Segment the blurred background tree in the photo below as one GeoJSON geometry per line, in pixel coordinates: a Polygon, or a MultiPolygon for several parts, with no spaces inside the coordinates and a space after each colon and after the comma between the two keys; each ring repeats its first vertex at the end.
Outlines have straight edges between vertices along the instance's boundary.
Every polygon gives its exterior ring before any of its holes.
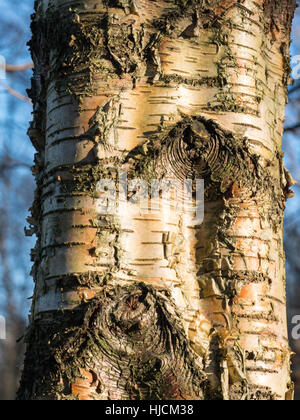
{"type": "MultiPolygon", "coordinates": [[[[0,55],[4,57],[8,65],[5,79],[0,79],[0,315],[5,316],[7,323],[7,340],[0,340],[0,400],[14,400],[24,351],[21,338],[24,333],[33,286],[30,274],[30,250],[34,245],[34,239],[26,238],[24,232],[28,210],[33,200],[34,182],[30,168],[33,161],[34,150],[26,133],[31,119],[31,105],[26,93],[30,85],[31,69],[31,60],[26,44],[30,37],[30,15],[33,9],[33,0],[1,0],[2,12],[0,19],[0,55]]],[[[291,322],[293,315],[300,315],[300,224],[300,185],[295,188],[296,198],[289,200],[286,215],[286,228],[285,239],[287,263],[288,317],[291,331],[292,326],[291,322]]],[[[295,72],[296,80],[290,91],[290,102],[287,108],[286,132],[284,138],[285,164],[300,184],[300,70],[295,72]]],[[[294,379],[296,383],[296,399],[300,401],[300,341],[291,338],[291,343],[295,353],[294,362],[294,379]]],[[[300,30],[300,9],[294,21],[293,34],[292,55],[295,59],[294,64],[300,63],[300,30]]]]}
{"type": "Polygon", "coordinates": [[[1,0],[2,8],[2,13],[0,17],[0,53],[12,67],[8,66],[8,71],[5,79],[0,80],[0,314],[5,316],[7,325],[7,340],[0,340],[0,400],[7,400],[14,399],[23,353],[23,345],[15,343],[23,334],[30,302],[28,298],[32,292],[32,282],[30,278],[30,249],[33,245],[33,241],[25,238],[24,229],[26,215],[32,202],[34,183],[30,168],[32,164],[33,150],[26,134],[31,116],[31,105],[27,98],[26,93],[31,75],[30,66],[22,66],[31,62],[26,43],[30,37],[30,16],[33,6],[33,0],[1,0]],[[14,66],[21,64],[20,68],[14,66]]]}
{"type": "MultiPolygon", "coordinates": [[[[290,332],[294,326],[291,322],[295,315],[300,315],[300,222],[300,143],[299,139],[300,133],[300,73],[299,69],[300,57],[300,9],[297,9],[293,27],[293,42],[291,48],[294,85],[290,87],[289,98],[289,103],[286,110],[286,127],[283,142],[283,147],[285,154],[285,159],[286,165],[293,175],[293,177],[298,183],[295,187],[296,194],[294,199],[290,200],[287,204],[285,223],[285,247],[287,263],[287,286],[288,308],[288,317],[290,332]]],[[[295,384],[295,396],[296,400],[300,400],[300,340],[294,340],[291,334],[290,339],[292,348],[295,353],[293,360],[293,373],[295,384]]]]}

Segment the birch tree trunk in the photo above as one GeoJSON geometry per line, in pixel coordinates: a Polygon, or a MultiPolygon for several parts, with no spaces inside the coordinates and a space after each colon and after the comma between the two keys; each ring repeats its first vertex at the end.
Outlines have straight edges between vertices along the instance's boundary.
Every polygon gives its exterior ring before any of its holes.
{"type": "Polygon", "coordinates": [[[30,45],[35,66],[31,94],[34,104],[34,118],[29,134],[37,150],[34,169],[37,185],[28,234],[37,234],[38,241],[32,253],[35,290],[27,335],[27,353],[18,399],[55,399],[155,399],[292,400],[293,388],[290,378],[290,353],[287,334],[283,240],[283,215],[286,199],[292,196],[293,179],[283,166],[281,145],[290,69],[289,60],[290,30],[296,1],[248,0],[36,0],[32,24],[33,37],[30,45]],[[166,212],[166,200],[160,195],[157,199],[161,211],[137,215],[139,184],[136,180],[164,179],[182,183],[185,179],[205,179],[205,213],[203,223],[193,224],[190,211],[177,212],[173,204],[175,193],[170,196],[171,212],[166,212]],[[119,194],[128,180],[130,194],[120,197],[121,211],[113,215],[101,211],[99,184],[103,179],[113,180],[119,194]]]}

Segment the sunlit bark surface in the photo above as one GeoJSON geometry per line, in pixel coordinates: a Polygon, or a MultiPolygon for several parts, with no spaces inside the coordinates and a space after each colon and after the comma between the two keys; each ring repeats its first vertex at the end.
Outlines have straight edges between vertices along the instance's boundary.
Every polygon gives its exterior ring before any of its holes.
{"type": "Polygon", "coordinates": [[[281,146],[289,71],[290,27],[295,5],[294,0],[277,2],[265,0],[180,0],[164,1],[142,0],[41,0],[36,1],[31,48],[35,66],[31,95],[34,102],[34,118],[29,134],[37,150],[34,169],[38,185],[28,233],[37,235],[37,245],[33,251],[35,291],[27,340],[28,349],[19,395],[19,399],[245,399],[291,399],[293,392],[290,376],[290,352],[287,338],[283,230],[283,213],[286,199],[292,196],[293,179],[283,166],[281,146]],[[99,192],[96,187],[101,179],[110,178],[119,185],[119,174],[126,171],[129,183],[133,178],[152,179],[205,179],[205,212],[203,224],[193,225],[190,213],[167,212],[162,198],[160,212],[139,215],[132,201],[117,215],[103,215],[99,210],[99,192]]]}

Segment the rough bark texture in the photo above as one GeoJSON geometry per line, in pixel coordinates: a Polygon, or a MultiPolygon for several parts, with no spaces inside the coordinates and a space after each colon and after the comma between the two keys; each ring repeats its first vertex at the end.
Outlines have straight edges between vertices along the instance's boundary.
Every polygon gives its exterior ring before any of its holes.
{"type": "Polygon", "coordinates": [[[34,169],[38,185],[28,234],[37,234],[37,245],[33,251],[35,290],[30,326],[26,338],[28,349],[18,399],[266,399],[292,399],[293,386],[290,380],[290,352],[287,337],[284,258],[282,233],[285,202],[292,194],[293,180],[282,164],[281,142],[289,72],[289,36],[296,1],[252,0],[84,0],[40,0],[35,2],[35,12],[32,23],[33,37],[30,45],[35,65],[31,94],[34,104],[34,118],[29,134],[37,150],[34,169]],[[191,226],[190,215],[174,212],[166,218],[162,201],[161,214],[136,216],[132,204],[119,216],[101,215],[97,209],[97,182],[105,177],[118,181],[118,172],[127,170],[129,178],[160,179],[167,174],[168,179],[205,178],[205,216],[202,226],[191,226]]]}

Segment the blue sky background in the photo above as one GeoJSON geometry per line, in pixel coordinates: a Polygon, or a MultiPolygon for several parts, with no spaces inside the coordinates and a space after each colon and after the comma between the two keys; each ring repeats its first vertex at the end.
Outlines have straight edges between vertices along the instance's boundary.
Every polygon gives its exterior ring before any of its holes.
{"type": "MultiPolygon", "coordinates": [[[[31,69],[27,71],[8,75],[6,80],[0,80],[0,169],[1,163],[8,164],[12,160],[12,165],[19,165],[13,169],[6,169],[0,179],[0,227],[6,251],[5,262],[1,254],[0,269],[0,313],[5,311],[3,307],[7,300],[6,291],[3,286],[5,282],[9,281],[13,283],[12,288],[13,297],[17,309],[25,314],[29,308],[29,301],[24,299],[32,294],[32,280],[29,275],[31,263],[30,258],[30,250],[34,244],[34,239],[24,238],[24,227],[26,223],[26,218],[29,214],[28,210],[33,200],[34,184],[30,169],[33,160],[34,150],[26,133],[31,116],[32,109],[28,103],[22,101],[7,93],[4,84],[24,95],[30,86],[31,69]]],[[[30,38],[30,18],[33,8],[33,0],[0,0],[1,4],[0,27],[0,54],[5,57],[7,63],[14,64],[19,64],[30,62],[30,55],[26,44],[30,38]]]]}

